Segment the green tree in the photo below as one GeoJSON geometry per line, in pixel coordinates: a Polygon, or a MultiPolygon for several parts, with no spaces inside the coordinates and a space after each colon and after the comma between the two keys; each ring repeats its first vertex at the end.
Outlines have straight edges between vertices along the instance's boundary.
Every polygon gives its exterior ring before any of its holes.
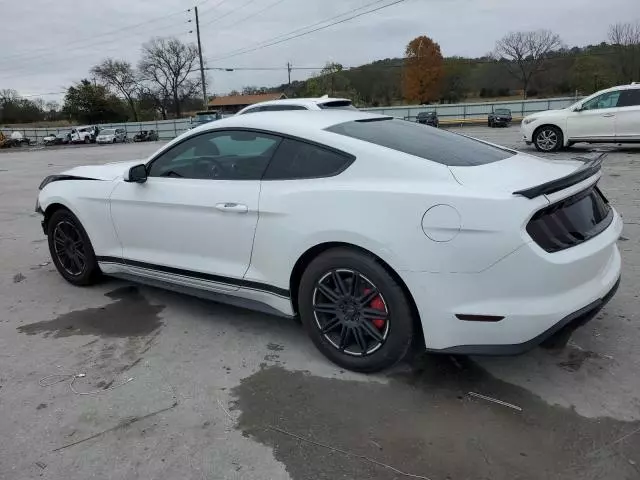
{"type": "Polygon", "coordinates": [[[101,123],[121,121],[127,120],[127,115],[121,100],[109,92],[106,86],[92,83],[87,79],[83,79],[74,86],[69,87],[65,96],[63,110],[68,116],[81,123],[101,123]]]}
{"type": "Polygon", "coordinates": [[[571,84],[573,89],[578,90],[582,95],[587,95],[599,90],[610,86],[615,80],[615,72],[612,71],[611,66],[607,59],[600,56],[581,55],[576,57],[570,71],[571,84]]]}
{"type": "Polygon", "coordinates": [[[441,92],[441,99],[446,102],[451,103],[455,103],[461,101],[466,97],[468,90],[468,85],[472,69],[470,61],[460,57],[452,57],[444,60],[444,68],[441,92]]]}

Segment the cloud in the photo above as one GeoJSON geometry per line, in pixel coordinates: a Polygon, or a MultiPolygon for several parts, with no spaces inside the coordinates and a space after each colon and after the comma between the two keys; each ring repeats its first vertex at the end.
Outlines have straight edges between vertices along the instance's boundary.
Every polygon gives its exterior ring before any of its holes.
{"type": "MultiPolygon", "coordinates": [[[[200,0],[203,52],[210,67],[282,67],[281,71],[253,72],[210,72],[208,76],[212,91],[223,92],[249,85],[274,85],[287,81],[286,62],[301,67],[316,67],[332,60],[351,67],[380,58],[401,56],[405,46],[415,36],[427,34],[440,44],[444,55],[480,56],[493,49],[496,40],[509,31],[545,28],[558,32],[568,46],[604,42],[610,23],[640,19],[640,3],[627,0],[537,0],[534,6],[511,0],[412,0],[288,42],[218,61],[213,60],[242,48],[249,48],[274,37],[372,3],[367,0],[200,0]]],[[[57,0],[30,0],[2,3],[3,27],[0,31],[0,88],[13,88],[24,94],[56,92],[89,75],[89,69],[105,57],[115,57],[137,63],[142,43],[155,36],[176,36],[185,41],[195,41],[195,24],[187,21],[194,16],[184,0],[110,0],[106,2],[64,2],[57,0]]],[[[303,79],[310,75],[310,71],[293,71],[292,79],[303,79]]]]}

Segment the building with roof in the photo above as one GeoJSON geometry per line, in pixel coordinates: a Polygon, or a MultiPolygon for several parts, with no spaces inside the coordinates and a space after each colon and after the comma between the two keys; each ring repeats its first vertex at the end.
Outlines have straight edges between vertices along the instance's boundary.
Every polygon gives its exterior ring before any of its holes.
{"type": "Polygon", "coordinates": [[[235,114],[240,110],[250,105],[261,102],[287,98],[284,93],[265,93],[267,94],[244,95],[235,95],[215,97],[208,102],[208,110],[217,110],[223,114],[235,114]]]}

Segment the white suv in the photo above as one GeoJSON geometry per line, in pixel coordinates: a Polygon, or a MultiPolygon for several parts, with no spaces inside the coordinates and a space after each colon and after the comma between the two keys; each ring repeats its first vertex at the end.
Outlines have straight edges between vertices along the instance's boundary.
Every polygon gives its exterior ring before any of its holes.
{"type": "Polygon", "coordinates": [[[284,99],[257,103],[246,107],[238,112],[237,115],[260,112],[271,111],[298,110],[310,110],[341,109],[356,110],[350,99],[336,98],[329,98],[327,95],[319,98],[306,98],[284,99]]]}
{"type": "Polygon", "coordinates": [[[636,82],[630,85],[619,86],[600,91],[562,110],[552,110],[536,113],[525,117],[522,122],[522,130],[524,141],[528,144],[533,143],[539,151],[552,152],[579,142],[598,143],[640,143],[640,83],[636,82]]]}

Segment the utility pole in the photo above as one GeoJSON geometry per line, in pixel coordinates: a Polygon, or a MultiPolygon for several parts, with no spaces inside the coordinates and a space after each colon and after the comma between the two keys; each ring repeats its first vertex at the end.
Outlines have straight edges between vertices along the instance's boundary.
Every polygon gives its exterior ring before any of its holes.
{"type": "Polygon", "coordinates": [[[290,62],[287,62],[288,78],[288,83],[289,89],[291,86],[291,76],[292,66],[290,62]]]}
{"type": "Polygon", "coordinates": [[[203,96],[204,108],[208,110],[208,100],[206,90],[206,86],[204,68],[201,43],[198,12],[198,8],[196,5],[194,8],[196,25],[197,41],[199,57],[200,68],[202,87],[203,96]]]}

